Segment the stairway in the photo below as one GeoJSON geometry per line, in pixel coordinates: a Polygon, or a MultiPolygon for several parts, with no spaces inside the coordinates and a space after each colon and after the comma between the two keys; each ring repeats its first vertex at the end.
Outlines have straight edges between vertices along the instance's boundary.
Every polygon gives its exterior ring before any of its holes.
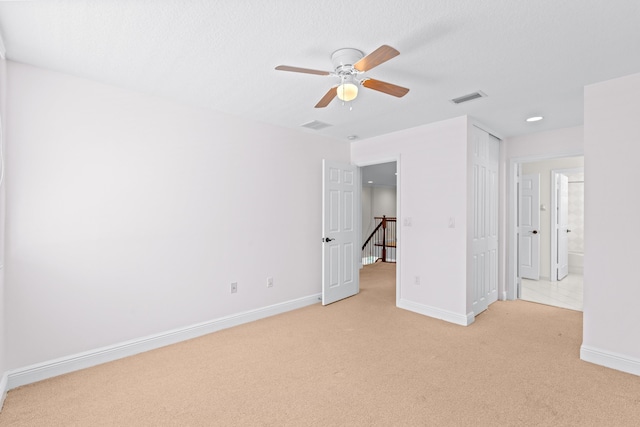
{"type": "Polygon", "coordinates": [[[377,262],[396,262],[396,218],[383,216],[375,218],[377,225],[365,241],[362,247],[362,259],[363,265],[368,265],[377,262]]]}

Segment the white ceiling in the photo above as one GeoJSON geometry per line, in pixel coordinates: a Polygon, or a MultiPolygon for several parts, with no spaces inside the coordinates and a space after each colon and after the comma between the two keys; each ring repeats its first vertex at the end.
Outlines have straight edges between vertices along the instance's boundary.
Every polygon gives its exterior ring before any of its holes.
{"type": "Polygon", "coordinates": [[[75,1],[0,2],[0,31],[9,59],[273,124],[342,139],[355,134],[360,139],[466,114],[476,117],[502,137],[583,124],[583,86],[640,71],[640,0],[395,0],[326,0],[318,1],[282,0],[245,0],[75,1]],[[362,88],[351,110],[335,100],[324,110],[313,107],[335,82],[331,77],[275,71],[274,67],[281,64],[331,71],[330,53],[342,47],[353,47],[369,53],[385,43],[397,48],[402,54],[368,72],[368,76],[412,89],[403,99],[362,88]],[[450,99],[481,89],[488,97],[457,106],[450,99]],[[299,127],[313,119],[333,125],[318,131],[299,127]],[[545,120],[531,125],[523,120],[530,115],[545,115],[545,120]]]}

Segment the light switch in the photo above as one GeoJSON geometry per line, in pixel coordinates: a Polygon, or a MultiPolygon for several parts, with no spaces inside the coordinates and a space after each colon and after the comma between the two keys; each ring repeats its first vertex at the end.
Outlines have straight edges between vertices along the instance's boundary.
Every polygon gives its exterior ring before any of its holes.
{"type": "Polygon", "coordinates": [[[411,227],[412,225],[412,218],[410,217],[405,217],[403,220],[403,225],[407,227],[411,227]]]}
{"type": "Polygon", "coordinates": [[[451,228],[455,228],[455,218],[453,217],[449,217],[448,227],[451,228]]]}

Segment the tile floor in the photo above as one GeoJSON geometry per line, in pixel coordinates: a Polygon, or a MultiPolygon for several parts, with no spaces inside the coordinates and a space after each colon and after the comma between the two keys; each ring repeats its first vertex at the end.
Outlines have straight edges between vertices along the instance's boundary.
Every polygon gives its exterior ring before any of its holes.
{"type": "Polygon", "coordinates": [[[520,299],[580,311],[583,309],[583,276],[578,274],[570,274],[561,281],[553,282],[542,280],[535,281],[533,280],[522,279],[521,294],[520,299]]]}

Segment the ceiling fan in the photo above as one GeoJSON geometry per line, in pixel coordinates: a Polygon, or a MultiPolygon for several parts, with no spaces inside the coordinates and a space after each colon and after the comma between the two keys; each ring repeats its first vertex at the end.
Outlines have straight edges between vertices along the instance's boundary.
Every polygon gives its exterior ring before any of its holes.
{"type": "Polygon", "coordinates": [[[341,81],[329,90],[315,106],[315,108],[324,108],[337,96],[340,100],[348,102],[356,98],[359,85],[400,98],[408,93],[409,89],[389,83],[367,77],[360,78],[360,75],[385,62],[399,55],[399,51],[387,45],[383,45],[366,56],[359,49],[345,48],[337,50],[330,56],[335,70],[331,72],[283,65],[277,66],[275,70],[312,74],[325,76],[338,77],[341,81]]]}

